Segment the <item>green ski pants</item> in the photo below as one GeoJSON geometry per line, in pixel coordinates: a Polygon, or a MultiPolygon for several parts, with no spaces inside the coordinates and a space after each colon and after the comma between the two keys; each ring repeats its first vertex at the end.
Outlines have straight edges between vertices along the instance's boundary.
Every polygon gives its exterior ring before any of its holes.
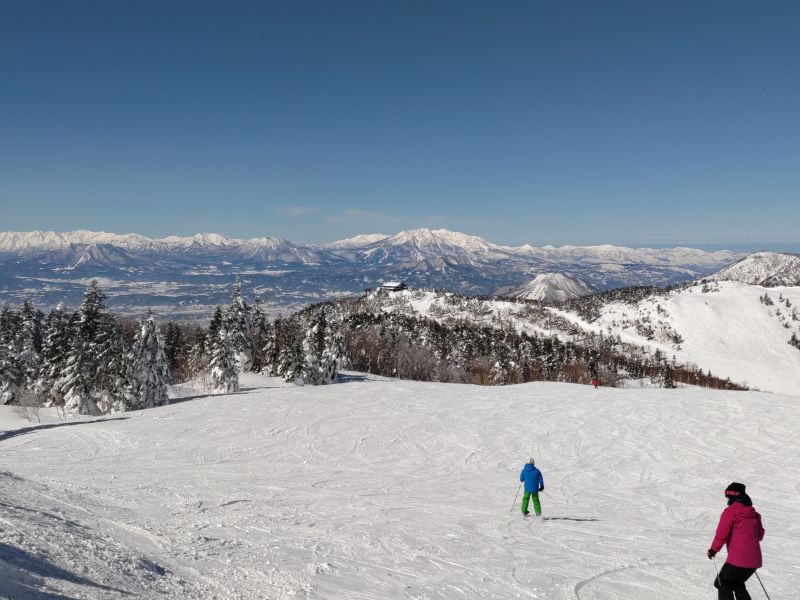
{"type": "Polygon", "coordinates": [[[541,506],[538,493],[534,492],[524,492],[522,500],[521,508],[522,514],[528,513],[529,501],[532,498],[534,511],[536,516],[541,516],[541,506]]]}

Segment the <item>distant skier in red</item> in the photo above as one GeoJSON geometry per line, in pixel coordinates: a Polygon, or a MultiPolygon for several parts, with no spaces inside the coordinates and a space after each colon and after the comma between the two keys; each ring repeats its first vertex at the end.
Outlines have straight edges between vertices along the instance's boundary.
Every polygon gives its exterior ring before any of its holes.
{"type": "Polygon", "coordinates": [[[595,389],[598,388],[600,383],[598,378],[596,377],[592,379],[591,384],[593,385],[595,389]]]}
{"type": "Polygon", "coordinates": [[[762,557],[760,543],[765,534],[760,515],[753,507],[751,499],[745,492],[746,488],[744,484],[733,482],[726,488],[725,495],[728,501],[728,506],[722,513],[711,548],[706,552],[710,560],[727,544],[728,554],[726,561],[715,580],[714,585],[718,590],[718,600],[751,600],[751,598],[744,584],[762,564],[762,557]]]}

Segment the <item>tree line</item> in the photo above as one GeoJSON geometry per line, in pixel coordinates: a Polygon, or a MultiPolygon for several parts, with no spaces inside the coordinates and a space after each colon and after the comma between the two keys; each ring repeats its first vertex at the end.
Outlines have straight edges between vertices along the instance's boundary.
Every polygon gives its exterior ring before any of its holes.
{"type": "MultiPolygon", "coordinates": [[[[469,318],[450,319],[445,323],[429,318],[386,309],[390,302],[380,293],[368,297],[315,304],[286,318],[268,319],[258,298],[249,305],[237,279],[228,306],[217,306],[207,325],[175,321],[159,323],[151,311],[138,321],[120,318],[106,310],[104,294],[95,281],[90,284],[80,307],[72,313],[59,306],[46,315],[26,300],[18,310],[5,306],[0,312],[0,403],[57,407],[66,412],[93,414],[126,411],[162,405],[168,402],[168,385],[187,381],[209,393],[231,393],[239,390],[239,376],[246,372],[260,373],[304,385],[317,385],[335,382],[342,367],[380,375],[426,381],[500,385],[537,381],[558,381],[587,384],[596,377],[606,386],[616,386],[622,379],[649,377],[656,386],[672,387],[678,382],[725,389],[742,389],[690,365],[680,365],[658,352],[650,356],[643,348],[624,343],[619,337],[585,332],[563,341],[556,336],[518,332],[510,323],[485,324],[469,318]]],[[[474,300],[448,294],[448,302],[474,304],[474,300]]]]}

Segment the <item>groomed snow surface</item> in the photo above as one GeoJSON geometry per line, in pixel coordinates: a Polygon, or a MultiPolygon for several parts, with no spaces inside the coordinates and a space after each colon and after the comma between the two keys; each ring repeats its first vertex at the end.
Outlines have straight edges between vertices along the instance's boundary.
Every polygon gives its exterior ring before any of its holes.
{"type": "MultiPolygon", "coordinates": [[[[11,598],[431,598],[640,599],[713,599],[713,563],[704,557],[724,503],[723,488],[733,480],[746,483],[766,526],[765,567],[759,573],[773,599],[796,597],[800,576],[797,510],[800,493],[798,398],[755,392],[608,389],[553,383],[537,383],[497,388],[410,382],[350,374],[338,385],[304,388],[257,376],[243,377],[243,391],[235,395],[187,398],[170,406],[94,420],[61,422],[45,412],[42,425],[28,423],[10,406],[0,411],[0,596],[11,598]],[[524,519],[513,502],[523,461],[532,453],[545,476],[544,520],[524,519]]],[[[754,599],[763,595],[754,577],[749,585],[754,599]]]]}

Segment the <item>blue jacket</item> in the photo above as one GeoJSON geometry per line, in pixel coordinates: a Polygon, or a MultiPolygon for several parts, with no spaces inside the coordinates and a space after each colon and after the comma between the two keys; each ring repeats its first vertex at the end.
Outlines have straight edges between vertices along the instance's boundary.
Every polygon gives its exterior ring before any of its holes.
{"type": "Polygon", "coordinates": [[[534,466],[530,464],[526,464],[520,474],[520,482],[524,482],[524,491],[531,493],[538,493],[540,488],[544,486],[542,473],[534,466]]]}

